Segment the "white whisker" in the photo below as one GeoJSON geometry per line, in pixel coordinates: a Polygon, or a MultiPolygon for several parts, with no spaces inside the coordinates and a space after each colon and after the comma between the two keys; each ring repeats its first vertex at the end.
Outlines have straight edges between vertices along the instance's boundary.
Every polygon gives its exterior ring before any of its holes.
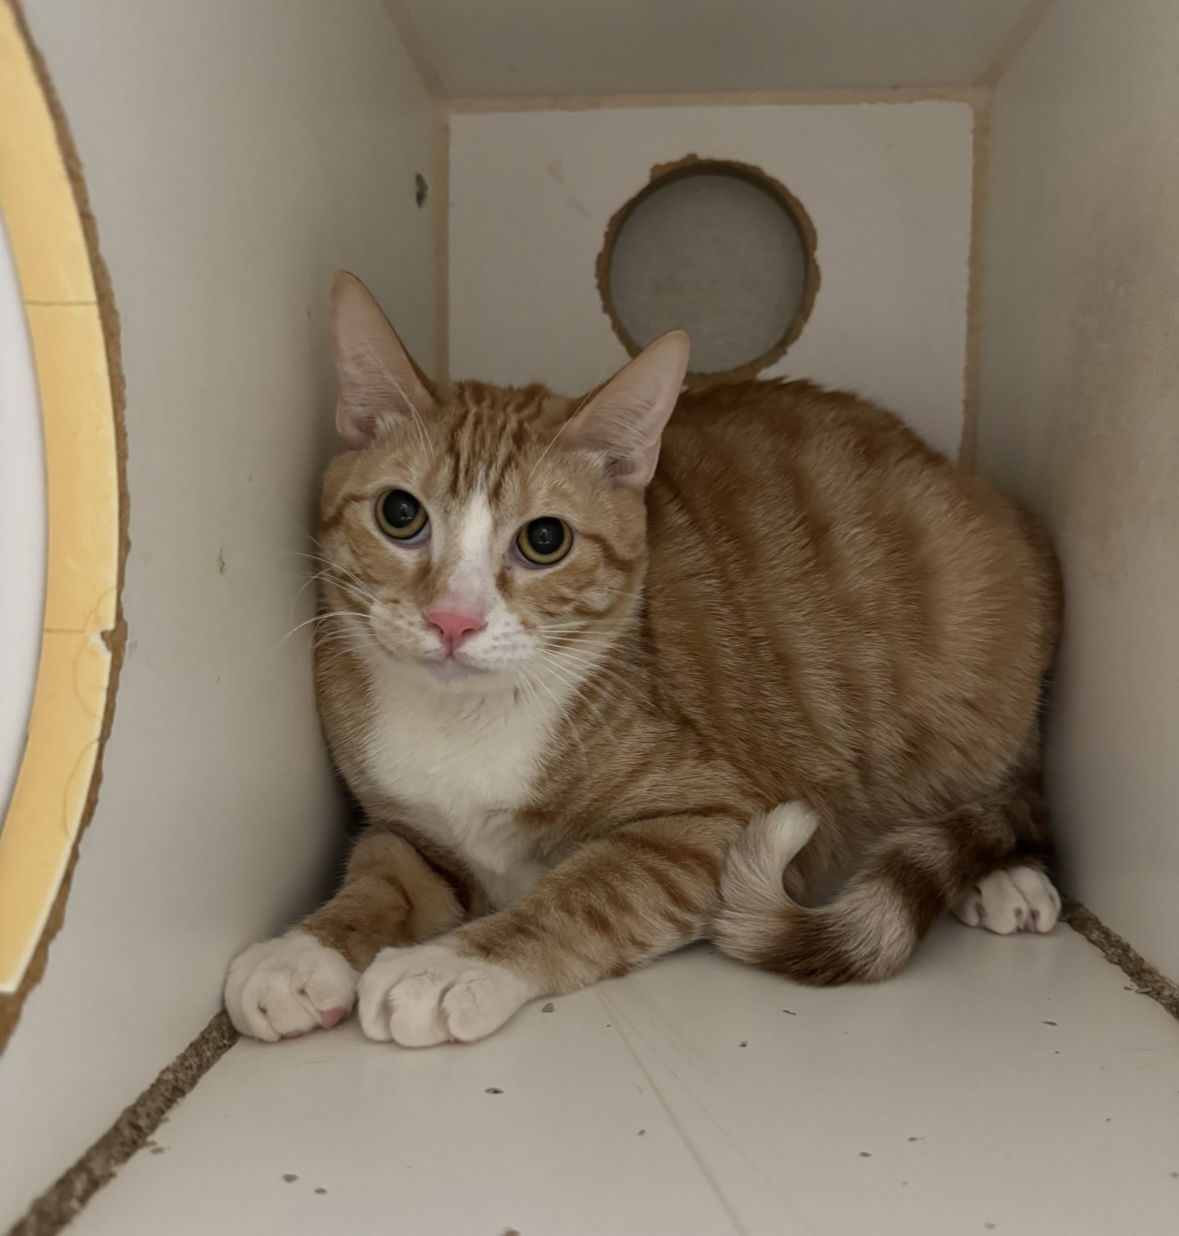
{"type": "Polygon", "coordinates": [[[280,645],[299,631],[312,624],[328,621],[334,618],[354,617],[363,620],[367,620],[369,615],[356,611],[330,611],[326,613],[316,615],[298,624],[289,631],[279,640],[280,645]]]}

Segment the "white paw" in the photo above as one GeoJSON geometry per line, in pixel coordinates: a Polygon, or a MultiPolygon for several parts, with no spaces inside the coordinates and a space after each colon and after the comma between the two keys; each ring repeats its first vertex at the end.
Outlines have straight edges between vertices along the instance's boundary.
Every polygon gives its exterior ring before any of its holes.
{"type": "Polygon", "coordinates": [[[487,1036],[506,1022],[522,1005],[540,993],[530,983],[507,969],[479,959],[462,956],[445,944],[437,943],[404,948],[387,948],[381,951],[361,978],[359,992],[359,1017],[363,1031],[370,1039],[393,1042],[406,1047],[430,1046],[449,1041],[470,1042],[487,1036]]]}
{"type": "Polygon", "coordinates": [[[1044,933],[1051,931],[1058,919],[1061,907],[1060,896],[1050,880],[1040,871],[1030,867],[1020,866],[989,874],[972,887],[953,909],[955,916],[968,926],[980,926],[995,933],[1004,935],[1022,931],[1044,933]]]}
{"type": "Polygon", "coordinates": [[[224,1000],[231,1021],[240,1032],[269,1042],[300,1035],[322,1026],[330,1029],[344,1019],[354,1004],[358,975],[340,953],[323,945],[307,932],[293,931],[284,936],[250,946],[231,963],[226,978],[224,1000]]]}

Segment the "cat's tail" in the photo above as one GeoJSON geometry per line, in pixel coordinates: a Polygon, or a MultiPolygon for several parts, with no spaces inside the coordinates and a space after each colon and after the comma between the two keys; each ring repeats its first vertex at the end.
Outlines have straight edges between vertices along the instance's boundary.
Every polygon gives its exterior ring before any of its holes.
{"type": "Polygon", "coordinates": [[[1030,782],[938,818],[899,825],[882,836],[845,888],[832,903],[811,909],[800,905],[787,894],[782,880],[786,868],[811,837],[818,823],[818,815],[803,803],[785,803],[752,822],[728,856],[721,883],[722,906],[713,933],[720,950],[742,961],[815,985],[881,981],[898,971],[933,924],[981,877],[1015,864],[1042,868],[1049,854],[1038,788],[1030,782]]]}

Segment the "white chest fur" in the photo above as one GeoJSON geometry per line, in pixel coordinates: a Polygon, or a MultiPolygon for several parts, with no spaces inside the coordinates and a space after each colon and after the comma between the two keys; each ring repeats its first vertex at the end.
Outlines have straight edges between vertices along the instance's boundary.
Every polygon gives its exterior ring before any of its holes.
{"type": "Polygon", "coordinates": [[[517,700],[509,689],[486,694],[444,691],[378,669],[369,676],[375,707],[374,723],[365,743],[365,763],[370,778],[407,814],[412,825],[459,855],[482,885],[493,904],[502,906],[527,890],[543,870],[516,821],[516,811],[527,803],[547,742],[551,742],[560,710],[560,700],[517,700]]]}

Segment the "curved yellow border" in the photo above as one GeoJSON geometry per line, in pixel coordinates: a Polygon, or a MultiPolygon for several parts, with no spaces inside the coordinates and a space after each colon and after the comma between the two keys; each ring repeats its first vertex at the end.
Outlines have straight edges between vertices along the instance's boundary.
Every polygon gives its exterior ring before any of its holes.
{"type": "Polygon", "coordinates": [[[0,993],[18,992],[55,907],[86,812],[104,730],[113,671],[112,634],[117,630],[120,557],[120,497],[118,443],[103,325],[85,230],[54,120],[15,8],[0,2],[0,201],[11,241],[34,352],[47,460],[48,574],[41,653],[25,754],[0,835],[0,993]]]}

